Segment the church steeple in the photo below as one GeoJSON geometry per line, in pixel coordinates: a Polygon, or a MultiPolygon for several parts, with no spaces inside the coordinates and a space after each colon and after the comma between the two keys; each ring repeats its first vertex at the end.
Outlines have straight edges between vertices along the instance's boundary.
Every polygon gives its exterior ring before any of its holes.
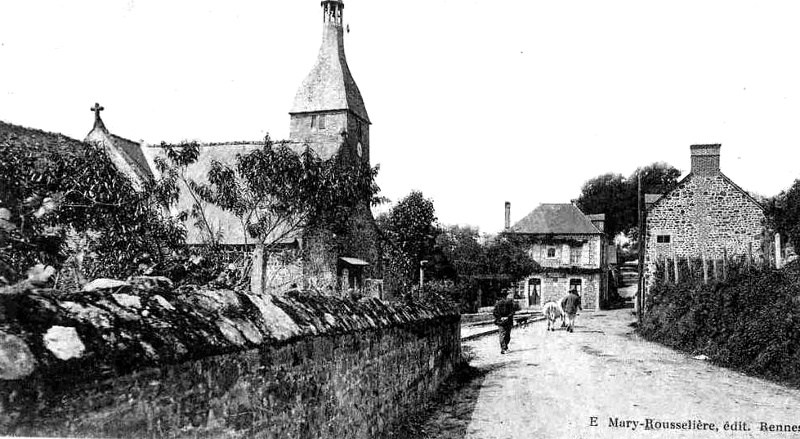
{"type": "Polygon", "coordinates": [[[315,65],[298,90],[290,114],[340,110],[345,110],[353,113],[365,122],[369,124],[369,118],[360,92],[348,68],[344,49],[343,14],[344,4],[342,0],[323,0],[321,4],[323,11],[323,35],[322,42],[315,65]]]}
{"type": "Polygon", "coordinates": [[[321,4],[323,8],[324,15],[323,19],[324,23],[330,23],[331,25],[341,27],[343,22],[343,13],[344,5],[342,0],[323,0],[321,4]]]}

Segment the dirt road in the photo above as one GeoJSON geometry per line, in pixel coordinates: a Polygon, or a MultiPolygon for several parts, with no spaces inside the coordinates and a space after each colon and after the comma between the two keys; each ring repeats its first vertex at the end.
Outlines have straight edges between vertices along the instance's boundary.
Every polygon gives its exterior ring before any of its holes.
{"type": "Polygon", "coordinates": [[[543,321],[512,333],[511,353],[500,355],[496,335],[465,343],[465,348],[475,356],[472,363],[481,372],[439,407],[423,427],[424,437],[459,438],[689,438],[714,437],[756,438],[800,437],[800,391],[724,369],[638,338],[630,325],[634,320],[630,309],[614,310],[579,315],[574,333],[545,331],[543,321]]]}

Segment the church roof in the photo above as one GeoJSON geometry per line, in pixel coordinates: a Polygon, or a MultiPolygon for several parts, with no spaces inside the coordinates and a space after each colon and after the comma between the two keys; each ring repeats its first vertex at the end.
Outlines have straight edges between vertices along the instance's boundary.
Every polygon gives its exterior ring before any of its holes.
{"type": "Polygon", "coordinates": [[[130,178],[135,188],[141,191],[145,182],[153,180],[154,176],[146,159],[141,144],[110,133],[100,117],[99,112],[103,109],[96,103],[94,108],[91,110],[95,111],[95,121],[93,127],[84,140],[85,142],[100,145],[105,148],[111,160],[120,172],[130,178]]]}
{"type": "MultiPolygon", "coordinates": [[[[237,155],[248,153],[263,147],[264,142],[237,142],[200,144],[198,159],[186,169],[185,175],[188,179],[201,184],[209,184],[208,176],[213,160],[231,166],[235,166],[237,155]]],[[[238,217],[232,213],[224,210],[213,204],[203,203],[204,212],[211,229],[219,238],[220,245],[234,245],[255,244],[255,239],[248,236],[238,217]]],[[[186,243],[192,245],[207,243],[206,233],[195,225],[196,219],[189,217],[185,224],[187,230],[186,243]]],[[[191,210],[195,202],[193,196],[184,185],[180,184],[179,198],[175,208],[177,212],[191,210]]],[[[299,238],[293,233],[286,234],[280,230],[276,230],[272,236],[281,244],[289,244],[299,238]]],[[[148,154],[155,156],[160,154],[160,146],[153,145],[148,148],[148,154]]]]}
{"type": "Polygon", "coordinates": [[[346,62],[343,39],[343,31],[341,26],[326,22],[323,27],[323,38],[316,63],[297,91],[290,114],[340,110],[348,110],[369,123],[369,118],[360,92],[346,62]]]}
{"type": "Polygon", "coordinates": [[[602,234],[602,232],[594,226],[589,218],[584,214],[573,204],[564,203],[562,204],[541,204],[513,226],[510,232],[528,234],[602,234]]]}
{"type": "Polygon", "coordinates": [[[142,149],[142,145],[138,143],[113,134],[111,134],[111,137],[115,146],[124,151],[129,161],[134,164],[139,172],[151,179],[153,178],[153,174],[148,164],[142,149]]]}

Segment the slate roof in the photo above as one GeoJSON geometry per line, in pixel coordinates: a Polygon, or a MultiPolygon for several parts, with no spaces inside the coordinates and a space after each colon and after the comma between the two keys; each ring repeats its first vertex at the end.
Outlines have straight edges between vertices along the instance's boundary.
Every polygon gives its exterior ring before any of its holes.
{"type": "Polygon", "coordinates": [[[664,194],[646,194],[645,193],[644,198],[645,205],[649,205],[654,203],[660,199],[663,195],[664,194]]]}
{"type": "Polygon", "coordinates": [[[589,218],[578,209],[575,205],[566,203],[562,204],[541,204],[526,216],[511,227],[511,231],[515,233],[530,234],[567,234],[600,235],[603,233],[594,226],[589,218]]]}
{"type": "Polygon", "coordinates": [[[129,177],[137,190],[142,190],[145,182],[153,180],[154,175],[145,157],[141,144],[110,133],[104,124],[98,113],[95,117],[94,125],[92,129],[87,135],[84,141],[88,143],[98,144],[105,148],[111,160],[118,169],[118,171],[129,177]]]}
{"type": "Polygon", "coordinates": [[[121,137],[113,134],[111,134],[112,139],[116,147],[122,150],[127,156],[130,162],[136,166],[137,172],[139,172],[151,179],[153,178],[153,174],[142,150],[141,144],[121,137]]]}
{"type": "Polygon", "coordinates": [[[341,26],[325,23],[324,27],[323,38],[316,63],[297,91],[290,114],[338,110],[348,110],[369,123],[370,121],[360,92],[351,74],[346,60],[343,41],[343,34],[341,26]]]}
{"type": "MultiPolygon", "coordinates": [[[[235,165],[237,155],[248,153],[263,147],[263,142],[233,142],[227,143],[200,144],[198,160],[186,169],[186,177],[198,183],[208,183],[208,173],[211,168],[211,164],[214,160],[231,166],[235,165]]],[[[235,245],[254,244],[255,240],[247,235],[238,217],[212,204],[203,203],[205,214],[210,224],[212,230],[221,232],[220,243],[226,245],[235,245]]],[[[187,231],[186,243],[192,245],[201,244],[206,241],[206,236],[202,230],[195,226],[196,219],[190,217],[185,224],[187,231]]],[[[174,208],[178,211],[191,210],[194,203],[194,199],[185,186],[180,184],[179,200],[174,208]]],[[[282,244],[288,244],[294,242],[298,237],[291,233],[278,241],[282,244]]],[[[153,145],[148,148],[148,155],[156,156],[161,154],[159,146],[153,145]]],[[[276,231],[272,236],[278,236],[283,231],[276,231]]]]}

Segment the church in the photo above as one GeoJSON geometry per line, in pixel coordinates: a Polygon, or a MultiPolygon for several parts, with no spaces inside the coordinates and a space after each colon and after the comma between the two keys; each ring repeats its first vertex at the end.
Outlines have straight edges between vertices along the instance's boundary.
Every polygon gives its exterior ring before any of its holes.
{"type": "MultiPolygon", "coordinates": [[[[315,65],[299,87],[290,110],[290,140],[283,142],[299,153],[309,146],[320,158],[334,160],[343,164],[370,164],[369,119],[363,99],[347,64],[344,47],[343,16],[344,0],[322,0],[322,41],[315,65]]],[[[362,200],[348,220],[348,237],[334,236],[326,230],[281,236],[281,245],[303,249],[303,260],[292,264],[278,263],[262,251],[250,283],[261,283],[261,290],[278,293],[299,285],[321,291],[359,291],[372,296],[382,297],[380,249],[377,227],[370,209],[370,200],[362,200]],[[334,238],[339,246],[331,245],[334,238]]],[[[103,147],[119,170],[130,178],[136,188],[142,188],[146,180],[159,177],[154,158],[163,152],[156,146],[147,146],[113,134],[107,129],[100,116],[103,107],[96,103],[92,110],[95,115],[94,126],[84,140],[103,147]]],[[[208,233],[214,233],[222,245],[242,251],[258,251],[237,217],[213,205],[204,205],[209,225],[206,231],[195,227],[192,220],[186,221],[188,245],[198,245],[206,242],[208,233]]],[[[263,147],[265,142],[244,142],[201,143],[199,159],[185,170],[186,178],[205,184],[212,160],[233,165],[237,154],[245,154],[263,147]]],[[[182,188],[176,211],[189,210],[195,202],[188,189],[182,188]]]]}

